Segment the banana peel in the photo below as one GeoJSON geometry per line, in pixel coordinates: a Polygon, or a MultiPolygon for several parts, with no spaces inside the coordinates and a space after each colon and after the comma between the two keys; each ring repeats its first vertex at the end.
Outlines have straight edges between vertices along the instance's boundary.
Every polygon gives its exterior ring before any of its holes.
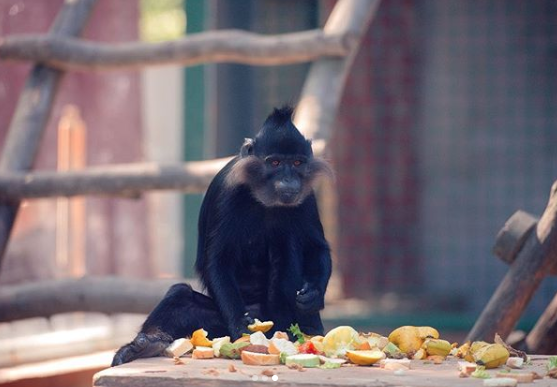
{"type": "Polygon", "coordinates": [[[456,352],[456,356],[465,360],[468,362],[475,363],[474,355],[477,351],[486,346],[491,344],[484,341],[478,341],[472,342],[468,341],[459,347],[456,352]]]}
{"type": "Polygon", "coordinates": [[[510,355],[509,351],[503,345],[499,344],[489,344],[480,348],[473,353],[474,361],[479,365],[483,366],[487,369],[497,368],[505,364],[510,355]]]}

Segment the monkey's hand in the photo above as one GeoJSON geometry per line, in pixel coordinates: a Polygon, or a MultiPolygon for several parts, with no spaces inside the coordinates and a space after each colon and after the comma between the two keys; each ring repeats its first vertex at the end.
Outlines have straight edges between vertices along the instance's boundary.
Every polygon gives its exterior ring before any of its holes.
{"type": "Polygon", "coordinates": [[[243,316],[238,323],[235,323],[230,326],[229,327],[230,334],[232,339],[235,340],[241,337],[245,333],[251,333],[247,327],[255,322],[253,318],[249,314],[247,311],[243,316]]]}
{"type": "Polygon", "coordinates": [[[300,312],[305,313],[313,313],[318,311],[324,308],[324,292],[321,291],[316,287],[306,282],[302,288],[297,292],[296,301],[296,307],[300,312]]]}

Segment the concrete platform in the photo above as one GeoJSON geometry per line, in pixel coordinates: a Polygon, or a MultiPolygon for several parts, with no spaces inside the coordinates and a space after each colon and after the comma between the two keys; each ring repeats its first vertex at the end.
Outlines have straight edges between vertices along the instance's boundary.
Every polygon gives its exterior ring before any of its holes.
{"type": "MultiPolygon", "coordinates": [[[[248,366],[237,360],[214,359],[208,360],[193,360],[187,357],[182,359],[185,364],[177,366],[171,358],[154,358],[138,360],[128,364],[101,371],[95,375],[93,383],[94,387],[122,387],[126,386],[143,387],[151,386],[166,387],[201,386],[228,387],[240,386],[244,387],[255,386],[328,386],[332,387],[345,386],[390,387],[446,387],[483,386],[483,380],[475,378],[460,378],[456,359],[450,359],[439,365],[428,364],[423,361],[412,361],[412,369],[399,376],[390,371],[382,369],[377,366],[368,367],[352,366],[329,370],[315,369],[293,370],[283,366],[248,366]],[[234,366],[236,372],[231,372],[230,365],[234,366]]],[[[532,356],[533,364],[523,368],[520,372],[535,371],[543,377],[546,373],[547,356],[532,356]]],[[[544,378],[531,384],[536,387],[557,387],[557,379],[544,378]]],[[[502,370],[502,368],[488,371],[493,374],[502,370]]]]}

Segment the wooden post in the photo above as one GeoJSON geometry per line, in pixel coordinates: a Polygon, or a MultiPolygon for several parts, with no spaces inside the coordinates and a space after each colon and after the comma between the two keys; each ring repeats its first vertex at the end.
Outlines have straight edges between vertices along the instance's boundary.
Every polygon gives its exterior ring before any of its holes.
{"type": "MultiPolygon", "coordinates": [[[[3,150],[0,159],[0,173],[15,171],[26,171],[31,169],[37,153],[44,129],[47,124],[53,102],[62,73],[58,70],[52,69],[36,63],[32,70],[22,92],[8,131],[3,150]]],[[[80,34],[96,0],[66,0],[51,29],[50,34],[60,36],[74,36],[80,34]]],[[[2,264],[8,241],[19,207],[19,201],[9,204],[0,204],[0,269],[2,264]]]]}
{"type": "Polygon", "coordinates": [[[499,333],[504,339],[511,332],[534,293],[557,260],[557,227],[556,223],[557,213],[557,180],[552,186],[548,204],[534,230],[530,234],[509,270],[480,316],[476,323],[468,335],[467,340],[493,340],[495,333],[499,333]]]}
{"type": "Polygon", "coordinates": [[[529,353],[544,354],[557,354],[557,294],[539,319],[534,327],[527,337],[526,342],[527,349],[529,353]]]}
{"type": "Polygon", "coordinates": [[[349,54],[341,58],[322,58],[313,63],[304,84],[299,103],[296,110],[295,123],[305,136],[313,140],[313,149],[316,154],[322,153],[327,142],[330,138],[336,116],[337,110],[341,100],[348,72],[356,55],[362,38],[370,24],[380,3],[380,0],[343,0],[337,2],[324,27],[325,34],[345,34],[352,42],[349,54]]]}

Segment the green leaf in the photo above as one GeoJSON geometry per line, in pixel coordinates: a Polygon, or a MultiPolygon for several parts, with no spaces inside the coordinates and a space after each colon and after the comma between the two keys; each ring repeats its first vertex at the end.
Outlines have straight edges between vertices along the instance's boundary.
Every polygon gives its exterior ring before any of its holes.
{"type": "Polygon", "coordinates": [[[548,360],[547,369],[548,371],[554,368],[557,368],[557,356],[550,356],[548,360]]]}
{"type": "Polygon", "coordinates": [[[291,324],[290,328],[288,328],[288,331],[293,334],[292,335],[296,336],[298,342],[301,344],[305,343],[306,339],[305,341],[304,335],[300,329],[298,323],[295,324],[291,324]]]}

